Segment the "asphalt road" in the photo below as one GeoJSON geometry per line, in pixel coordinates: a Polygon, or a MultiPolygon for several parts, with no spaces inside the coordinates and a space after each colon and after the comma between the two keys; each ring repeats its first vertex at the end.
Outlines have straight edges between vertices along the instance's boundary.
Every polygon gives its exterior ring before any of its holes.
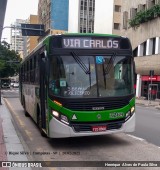
{"type": "MultiPolygon", "coordinates": [[[[23,109],[17,97],[15,98],[9,97],[5,99],[7,104],[10,109],[15,127],[26,152],[29,153],[28,157],[31,161],[35,160],[36,161],[159,161],[160,153],[160,149],[159,147],[147,142],[146,140],[142,140],[131,135],[121,133],[121,134],[108,135],[104,136],[84,137],[75,138],[59,139],[53,139],[45,138],[41,136],[39,130],[35,124],[30,117],[25,117],[23,109]]],[[[106,169],[117,170],[117,168],[111,167],[113,168],[106,167],[108,168],[96,168],[92,167],[92,168],[87,167],[85,168],[79,168],[77,169],[92,170],[97,170],[106,169]]],[[[137,118],[143,111],[142,118],[143,120],[143,114],[144,114],[143,110],[149,110],[148,108],[144,108],[137,106],[137,118]]],[[[135,170],[158,170],[159,168],[136,167],[135,170]]],[[[118,168],[118,170],[132,170],[133,168],[124,167],[122,168],[118,168]]],[[[57,168],[62,169],[73,170],[78,168],[57,168]]]]}
{"type": "Polygon", "coordinates": [[[135,132],[131,133],[133,135],[137,137],[139,137],[146,140],[151,143],[156,145],[160,147],[160,110],[158,110],[152,107],[148,107],[138,106],[136,108],[136,127],[135,132]]]}
{"type": "MultiPolygon", "coordinates": [[[[137,104],[136,109],[136,127],[135,132],[131,133],[130,134],[137,137],[141,138],[142,140],[144,139],[148,141],[148,142],[156,145],[160,147],[160,110],[158,110],[152,107],[149,107],[139,106],[137,104]]],[[[19,96],[19,89],[17,88],[12,88],[10,89],[3,89],[2,92],[2,96],[6,98],[18,98],[19,96]]]]}
{"type": "Polygon", "coordinates": [[[6,98],[19,98],[19,88],[11,88],[7,89],[1,89],[1,95],[6,98]]]}

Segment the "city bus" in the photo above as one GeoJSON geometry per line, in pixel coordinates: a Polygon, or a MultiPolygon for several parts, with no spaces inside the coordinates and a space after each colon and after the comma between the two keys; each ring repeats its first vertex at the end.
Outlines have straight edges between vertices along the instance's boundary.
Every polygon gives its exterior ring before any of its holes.
{"type": "Polygon", "coordinates": [[[87,136],[101,135],[124,132],[133,132],[135,128],[135,103],[134,80],[134,62],[131,44],[128,38],[116,35],[100,34],[85,34],[67,33],[69,34],[55,35],[51,35],[45,38],[21,63],[19,76],[20,100],[26,116],[30,116],[35,122],[39,128],[42,135],[51,138],[61,138],[87,136]]]}

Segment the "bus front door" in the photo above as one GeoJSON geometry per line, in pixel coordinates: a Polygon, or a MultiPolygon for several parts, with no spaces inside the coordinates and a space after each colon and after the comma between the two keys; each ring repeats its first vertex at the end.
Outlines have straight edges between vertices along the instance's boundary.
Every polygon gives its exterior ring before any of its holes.
{"type": "Polygon", "coordinates": [[[41,109],[40,107],[39,119],[38,122],[39,120],[39,125],[41,132],[42,136],[43,135],[43,131],[47,132],[46,131],[46,113],[47,115],[46,108],[46,100],[47,102],[46,95],[46,88],[45,73],[45,59],[44,54],[41,54],[40,65],[40,105],[41,109]]]}

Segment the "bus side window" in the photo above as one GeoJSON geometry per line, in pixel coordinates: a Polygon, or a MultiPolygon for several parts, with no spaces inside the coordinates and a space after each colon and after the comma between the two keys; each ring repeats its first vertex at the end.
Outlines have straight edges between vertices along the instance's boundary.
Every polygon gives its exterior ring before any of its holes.
{"type": "Polygon", "coordinates": [[[36,65],[35,72],[35,82],[38,83],[39,81],[39,73],[38,60],[38,55],[36,55],[36,60],[35,67],[36,65]]]}
{"type": "Polygon", "coordinates": [[[29,80],[32,84],[32,59],[31,57],[29,64],[30,62],[29,69],[29,74],[30,80],[29,80]]]}
{"type": "Polygon", "coordinates": [[[36,56],[34,56],[33,61],[33,81],[35,84],[35,80],[36,74],[35,76],[36,72],[36,56]]]}
{"type": "Polygon", "coordinates": [[[25,82],[27,82],[27,63],[24,64],[25,76],[25,82]]]}
{"type": "Polygon", "coordinates": [[[27,81],[28,83],[30,78],[29,75],[29,61],[27,61],[27,81]]]}

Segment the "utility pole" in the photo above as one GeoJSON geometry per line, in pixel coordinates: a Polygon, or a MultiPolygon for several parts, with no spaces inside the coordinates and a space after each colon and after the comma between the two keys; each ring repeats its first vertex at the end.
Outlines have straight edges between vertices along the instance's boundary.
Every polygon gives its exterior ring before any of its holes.
{"type": "Polygon", "coordinates": [[[151,84],[149,84],[148,89],[148,96],[149,104],[151,104],[152,96],[152,79],[154,75],[154,70],[150,70],[149,74],[150,78],[151,84]]]}

